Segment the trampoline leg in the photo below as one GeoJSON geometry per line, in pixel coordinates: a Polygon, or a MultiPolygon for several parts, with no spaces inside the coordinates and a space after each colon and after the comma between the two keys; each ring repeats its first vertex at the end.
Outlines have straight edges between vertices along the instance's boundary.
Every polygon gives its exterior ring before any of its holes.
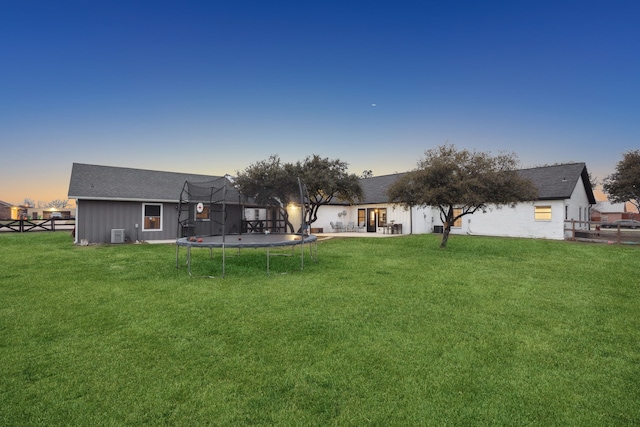
{"type": "MultiPolygon", "coordinates": [[[[304,268],[304,242],[302,242],[301,245],[301,270],[305,269],[304,268]]],[[[304,235],[303,238],[304,240],[304,235]]]]}
{"type": "Polygon", "coordinates": [[[222,278],[226,277],[225,276],[226,270],[225,272],[226,264],[226,248],[224,244],[222,247],[222,278]]]}
{"type": "Polygon", "coordinates": [[[192,276],[191,269],[191,246],[187,246],[187,260],[188,272],[189,276],[192,276]]]}
{"type": "Polygon", "coordinates": [[[267,246],[267,275],[270,275],[270,248],[271,247],[267,246]]]}

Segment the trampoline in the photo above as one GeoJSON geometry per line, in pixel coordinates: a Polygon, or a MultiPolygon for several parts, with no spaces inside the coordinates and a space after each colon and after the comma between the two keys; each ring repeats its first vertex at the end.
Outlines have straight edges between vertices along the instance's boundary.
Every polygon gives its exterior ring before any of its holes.
{"type": "MultiPolygon", "coordinates": [[[[224,252],[226,248],[236,248],[239,250],[243,248],[266,248],[266,266],[267,274],[270,275],[270,260],[271,256],[279,256],[284,254],[271,254],[271,248],[301,246],[300,254],[301,264],[301,271],[304,267],[304,244],[310,245],[310,252],[311,258],[315,260],[317,249],[316,245],[317,239],[316,235],[311,235],[287,233],[251,233],[249,234],[237,234],[193,237],[184,237],[176,240],[177,247],[186,247],[186,261],[188,268],[189,275],[191,276],[191,248],[207,248],[211,250],[215,248],[220,248],[223,250],[222,261],[222,275],[224,278],[225,272],[225,256],[224,252]]],[[[176,250],[176,266],[179,262],[178,253],[176,250]]]]}
{"type": "MultiPolygon", "coordinates": [[[[247,200],[233,185],[227,177],[204,182],[185,181],[179,200],[178,209],[178,223],[176,243],[176,268],[179,268],[179,251],[182,246],[186,248],[186,260],[189,276],[192,276],[192,267],[191,248],[208,248],[213,259],[213,248],[222,248],[222,277],[226,276],[226,248],[237,248],[239,254],[242,248],[266,248],[266,264],[267,274],[270,274],[270,257],[275,256],[292,256],[295,252],[295,247],[300,246],[301,271],[304,267],[305,244],[309,244],[311,259],[317,262],[317,236],[305,232],[310,229],[304,222],[305,198],[306,188],[298,178],[298,184],[301,212],[299,232],[293,232],[293,225],[287,221],[292,232],[274,232],[279,230],[268,230],[263,233],[259,232],[242,233],[243,207],[247,200]],[[271,248],[292,247],[292,254],[271,253],[271,248]]],[[[279,201],[274,200],[280,209],[284,208],[279,201]]]]}

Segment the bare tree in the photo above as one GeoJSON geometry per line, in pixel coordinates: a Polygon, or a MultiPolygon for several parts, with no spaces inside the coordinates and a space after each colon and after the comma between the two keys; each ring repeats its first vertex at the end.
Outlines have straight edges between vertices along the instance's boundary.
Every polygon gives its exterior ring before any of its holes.
{"type": "Polygon", "coordinates": [[[69,204],[69,200],[67,199],[56,199],[46,203],[48,204],[44,207],[53,208],[62,209],[67,207],[69,204]]]}

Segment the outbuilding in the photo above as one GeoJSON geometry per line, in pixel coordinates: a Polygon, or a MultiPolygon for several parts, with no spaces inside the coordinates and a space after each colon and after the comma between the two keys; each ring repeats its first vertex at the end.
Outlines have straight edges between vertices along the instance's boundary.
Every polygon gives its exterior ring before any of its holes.
{"type": "MultiPolygon", "coordinates": [[[[226,177],[204,175],[74,163],[72,169],[68,197],[76,200],[76,224],[75,237],[76,243],[83,241],[94,243],[122,243],[128,241],[152,241],[175,240],[183,231],[179,229],[180,203],[180,196],[186,181],[197,182],[226,181],[226,177]]],[[[241,203],[239,194],[229,182],[227,196],[228,208],[235,218],[241,218],[241,203]]],[[[193,214],[193,225],[204,227],[209,225],[206,218],[198,218],[193,214]]]]}

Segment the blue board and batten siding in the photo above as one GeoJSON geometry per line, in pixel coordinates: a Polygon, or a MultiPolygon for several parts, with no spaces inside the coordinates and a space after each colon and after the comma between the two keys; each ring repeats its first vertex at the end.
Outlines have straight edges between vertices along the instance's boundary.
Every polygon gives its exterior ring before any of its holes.
{"type": "MultiPolygon", "coordinates": [[[[242,211],[240,205],[240,195],[227,178],[204,175],[168,172],[74,163],[72,169],[68,197],[76,200],[76,243],[86,240],[91,243],[110,243],[112,229],[125,230],[126,241],[142,240],[146,241],[171,240],[178,237],[178,202],[182,197],[187,182],[200,183],[208,188],[215,184],[217,189],[227,188],[227,217],[225,221],[227,233],[238,232],[241,227],[242,211]],[[144,204],[162,204],[161,226],[159,230],[144,230],[144,204]],[[228,202],[234,202],[236,206],[229,206],[228,202]]],[[[222,233],[222,213],[212,213],[212,219],[196,219],[195,211],[191,205],[188,212],[183,211],[179,220],[189,222],[188,234],[206,235],[222,233]]],[[[151,208],[148,213],[156,215],[151,208]]]]}
{"type": "MultiPolygon", "coordinates": [[[[124,229],[126,241],[145,241],[172,240],[187,234],[196,235],[213,235],[222,233],[222,215],[219,211],[212,213],[212,221],[208,220],[190,221],[193,227],[187,231],[182,229],[178,236],[178,204],[170,202],[153,202],[162,205],[162,225],[161,230],[152,230],[144,231],[143,202],[131,201],[77,200],[77,211],[76,242],[86,240],[91,243],[110,243],[112,229],[124,229]],[[139,228],[134,228],[137,223],[139,228]]],[[[226,233],[238,233],[241,229],[242,207],[237,205],[226,205],[226,233]]],[[[193,211],[186,215],[192,218],[196,215],[193,211]]],[[[184,212],[181,220],[187,219],[184,212]]]]}
{"type": "Polygon", "coordinates": [[[111,242],[111,229],[124,229],[127,241],[144,240],[168,240],[176,238],[178,225],[177,212],[177,203],[162,203],[162,225],[161,230],[143,231],[143,203],[131,201],[77,200],[77,219],[76,238],[78,242],[84,239],[91,243],[98,242],[111,242]],[[138,230],[134,227],[138,223],[138,230]]]}

